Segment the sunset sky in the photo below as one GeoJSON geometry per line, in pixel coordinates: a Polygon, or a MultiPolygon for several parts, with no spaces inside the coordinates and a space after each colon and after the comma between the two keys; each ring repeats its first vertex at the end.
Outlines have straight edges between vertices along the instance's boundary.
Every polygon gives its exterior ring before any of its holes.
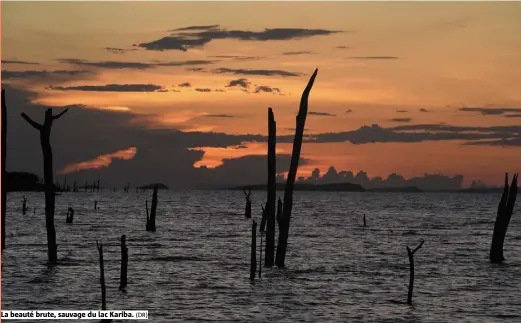
{"type": "MultiPolygon", "coordinates": [[[[247,135],[267,135],[267,107],[274,108],[278,136],[292,136],[301,93],[314,69],[320,69],[309,100],[309,112],[305,133],[313,137],[303,144],[302,156],[308,161],[300,167],[299,175],[308,176],[316,166],[324,172],[332,165],[338,170],[365,171],[372,177],[398,173],[407,178],[428,173],[465,176],[465,184],[478,179],[495,186],[503,181],[503,173],[521,171],[521,2],[132,2],[1,2],[1,30],[2,83],[26,95],[27,104],[60,108],[71,105],[71,111],[56,123],[72,123],[74,113],[105,113],[140,131],[176,133],[180,141],[196,132],[207,137],[221,133],[244,139],[231,143],[215,143],[218,139],[196,140],[175,151],[180,154],[200,154],[190,160],[190,165],[212,168],[221,165],[224,159],[236,159],[239,168],[241,157],[266,154],[266,144],[247,135]]],[[[112,133],[84,132],[85,146],[69,146],[70,155],[55,163],[55,170],[73,175],[76,171],[100,167],[117,171],[148,149],[144,140],[123,136],[115,126],[112,133]]],[[[158,168],[176,168],[174,160],[188,158],[171,155],[158,163],[158,168]]],[[[283,140],[277,147],[279,154],[291,154],[291,140],[283,140]]],[[[25,132],[39,154],[37,136],[29,126],[23,126],[25,132]]],[[[155,157],[142,155],[142,167],[154,168],[155,157]]],[[[13,151],[13,158],[23,159],[25,153],[13,151]]],[[[42,112],[32,114],[37,121],[44,117],[42,112]]],[[[21,164],[10,158],[8,166],[21,164]]],[[[25,167],[40,171],[41,165],[30,166],[25,167]]]]}

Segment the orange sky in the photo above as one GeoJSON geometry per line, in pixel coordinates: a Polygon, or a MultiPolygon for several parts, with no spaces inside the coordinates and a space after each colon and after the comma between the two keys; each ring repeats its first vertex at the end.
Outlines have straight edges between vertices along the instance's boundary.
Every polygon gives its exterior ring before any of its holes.
{"type": "MultiPolygon", "coordinates": [[[[152,115],[149,126],[178,128],[184,131],[209,131],[236,134],[267,134],[267,107],[274,109],[279,135],[292,135],[301,92],[314,68],[319,67],[319,73],[309,100],[310,111],[330,115],[308,115],[307,133],[344,132],[375,124],[384,127],[418,124],[447,124],[461,126],[495,126],[520,124],[521,118],[508,118],[503,114],[490,115],[459,111],[460,107],[497,108],[521,108],[521,18],[521,3],[517,2],[326,2],[9,2],[2,2],[2,59],[35,62],[40,65],[2,64],[2,70],[16,71],[39,70],[89,70],[91,74],[72,79],[42,80],[10,79],[11,83],[38,92],[37,103],[55,106],[84,104],[92,108],[114,109],[152,115]],[[232,37],[215,38],[197,49],[155,51],[132,45],[152,42],[174,33],[169,30],[191,26],[220,25],[213,29],[261,32],[266,28],[292,28],[328,30],[331,34],[280,40],[242,40],[232,37]],[[103,86],[108,84],[148,84],[160,86],[167,92],[115,92],[58,90],[66,87],[103,86]],[[112,68],[64,63],[63,59],[74,59],[86,63],[115,62],[157,64],[146,68],[112,68]],[[306,75],[294,76],[213,73],[219,68],[234,70],[276,70],[306,75]],[[247,79],[249,94],[238,87],[226,87],[231,80],[247,79]],[[258,86],[280,89],[280,93],[254,93],[258,86]],[[214,61],[203,65],[169,66],[188,61],[214,61]],[[109,52],[106,47],[129,50],[122,53],[109,52]],[[191,71],[186,68],[203,68],[203,71],[191,71]],[[179,87],[183,83],[190,83],[192,87],[179,87]]],[[[365,171],[371,176],[384,176],[393,172],[409,177],[426,173],[463,174],[467,183],[473,179],[480,179],[491,184],[501,183],[504,171],[519,171],[521,147],[462,146],[463,141],[426,141],[414,143],[378,143],[374,144],[330,143],[303,144],[303,156],[314,162],[301,169],[301,174],[308,173],[316,166],[325,172],[331,164],[340,170],[365,171]]],[[[205,148],[205,157],[195,165],[217,166],[221,159],[266,152],[263,144],[248,143],[244,150],[205,148]]],[[[279,151],[290,153],[290,145],[280,144],[279,151]]]]}

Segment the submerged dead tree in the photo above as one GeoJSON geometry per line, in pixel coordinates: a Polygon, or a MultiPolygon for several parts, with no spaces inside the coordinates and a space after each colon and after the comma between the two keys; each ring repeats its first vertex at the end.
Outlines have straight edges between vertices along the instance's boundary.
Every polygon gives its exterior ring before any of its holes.
{"type": "Polygon", "coordinates": [[[257,223],[254,218],[252,222],[252,227],[251,231],[252,235],[251,239],[251,259],[250,276],[250,280],[253,282],[255,278],[257,264],[256,263],[256,235],[257,223]]]}
{"type": "Polygon", "coordinates": [[[260,243],[259,266],[259,278],[261,278],[262,270],[262,260],[263,240],[263,235],[265,234],[266,226],[266,211],[263,205],[261,205],[262,210],[262,214],[261,223],[259,228],[260,238],[260,243]]]}
{"type": "Polygon", "coordinates": [[[283,210],[279,223],[279,234],[276,258],[276,265],[280,268],[285,266],[285,259],[286,255],[289,231],[290,220],[293,203],[293,190],[297,172],[301,151],[302,142],[308,108],[308,98],[318,72],[318,67],[311,77],[302,95],[298,114],[296,118],[296,127],[292,155],[289,172],[287,178],[284,195],[283,210]]]}
{"type": "Polygon", "coordinates": [[[127,285],[127,280],[128,258],[128,249],[126,245],[126,235],[122,235],[121,238],[121,261],[120,280],[120,284],[119,288],[120,290],[124,290],[127,285]]]}
{"type": "MultiPolygon", "coordinates": [[[[152,203],[150,212],[150,216],[147,215],[147,221],[146,230],[148,231],[152,231],[152,232],[156,231],[156,221],[155,223],[156,217],[156,210],[158,201],[157,196],[158,186],[156,185],[155,184],[153,192],[152,203]]],[[[147,209],[148,211],[148,206],[147,209]]]]}
{"type": "Polygon", "coordinates": [[[504,261],[503,250],[504,241],[515,203],[517,194],[517,184],[518,174],[514,175],[509,191],[508,182],[508,172],[505,175],[505,184],[501,199],[499,203],[493,235],[489,257],[491,262],[498,263],[504,261]]]}
{"type": "Polygon", "coordinates": [[[414,281],[414,259],[413,257],[415,252],[419,250],[422,246],[424,244],[424,240],[422,240],[420,244],[413,250],[411,252],[411,250],[407,245],[406,249],[407,247],[408,256],[410,264],[410,279],[408,293],[407,304],[411,305],[412,303],[412,297],[414,281]]]}
{"type": "Polygon", "coordinates": [[[265,213],[267,222],[266,235],[265,266],[270,267],[274,266],[275,250],[275,230],[276,208],[276,124],[272,108],[268,108],[268,154],[267,158],[268,164],[267,171],[268,175],[267,200],[265,213]]]}
{"type": "Polygon", "coordinates": [[[45,198],[45,208],[46,224],[48,244],[48,259],[50,264],[55,264],[57,260],[57,255],[56,234],[54,224],[55,198],[55,190],[53,178],[53,159],[52,150],[50,142],[50,136],[53,122],[65,114],[69,110],[66,109],[56,115],[52,115],[52,109],[47,109],[45,113],[45,119],[43,124],[40,124],[34,121],[24,113],[21,114],[25,121],[39,131],[44,163],[44,176],[45,198]]]}
{"type": "Polygon", "coordinates": [[[6,245],[6,231],[5,227],[6,223],[6,216],[7,194],[7,181],[6,162],[6,158],[7,130],[7,109],[5,99],[5,90],[2,89],[1,94],[1,159],[0,163],[1,163],[1,204],[1,250],[5,249],[6,245]]]}
{"type": "Polygon", "coordinates": [[[23,197],[22,202],[22,214],[25,215],[28,209],[27,204],[27,199],[24,195],[23,197]]]}
{"type": "Polygon", "coordinates": [[[245,195],[246,200],[245,215],[246,218],[251,218],[251,198],[250,200],[251,193],[251,189],[250,187],[247,193],[246,190],[243,190],[243,191],[245,195]]]}
{"type": "Polygon", "coordinates": [[[71,224],[73,223],[74,213],[74,209],[72,207],[68,207],[68,209],[66,217],[66,222],[67,224],[71,224]]]}
{"type": "MultiPolygon", "coordinates": [[[[106,301],[106,288],[104,274],[104,266],[103,251],[102,244],[97,241],[96,242],[97,248],[99,253],[100,271],[100,280],[101,290],[102,306],[102,310],[107,310],[106,301]]],[[[112,322],[112,320],[108,319],[102,319],[101,322],[104,323],[108,323],[112,322]]]]}

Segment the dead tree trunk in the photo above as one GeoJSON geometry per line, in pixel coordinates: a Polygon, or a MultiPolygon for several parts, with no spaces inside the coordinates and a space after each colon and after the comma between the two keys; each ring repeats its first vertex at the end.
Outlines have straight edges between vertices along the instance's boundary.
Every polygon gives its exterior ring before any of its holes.
{"type": "Polygon", "coordinates": [[[157,195],[158,187],[154,186],[152,201],[151,209],[150,212],[150,216],[147,220],[147,226],[146,230],[148,231],[152,231],[152,232],[156,231],[156,221],[155,223],[156,215],[156,211],[158,200],[157,195]]]}
{"type": "Polygon", "coordinates": [[[505,174],[505,184],[502,196],[498,206],[497,216],[496,219],[491,246],[489,258],[492,263],[499,263],[504,261],[503,250],[504,241],[515,203],[517,194],[517,184],[518,174],[514,175],[509,191],[508,182],[508,174],[505,174]]]}
{"type": "Polygon", "coordinates": [[[67,224],[71,224],[73,223],[74,211],[72,207],[69,207],[67,212],[66,221],[67,224]]]}
{"type": "Polygon", "coordinates": [[[243,190],[243,191],[245,195],[246,200],[245,215],[246,218],[251,218],[251,198],[250,200],[251,192],[251,187],[248,191],[247,193],[246,190],[243,190]]]}
{"type": "Polygon", "coordinates": [[[50,264],[55,264],[57,260],[57,255],[56,234],[54,224],[55,198],[55,189],[53,181],[53,159],[52,150],[50,142],[50,137],[53,121],[59,118],[69,110],[66,109],[56,115],[52,115],[52,109],[47,109],[45,113],[45,119],[43,124],[38,124],[23,112],[21,116],[40,133],[40,139],[44,161],[44,175],[45,197],[45,204],[46,224],[48,243],[48,259],[50,264]]]}
{"type": "Polygon", "coordinates": [[[279,196],[277,204],[277,210],[276,219],[277,223],[279,226],[279,231],[280,229],[280,220],[282,216],[283,206],[282,200],[281,200],[279,196]]]}
{"type": "Polygon", "coordinates": [[[408,256],[410,264],[410,279],[408,293],[407,304],[411,305],[412,303],[412,297],[414,281],[414,258],[413,260],[414,253],[420,249],[424,243],[423,239],[420,244],[412,251],[411,250],[407,245],[406,249],[407,247],[408,256]]]}
{"type": "MultiPolygon", "coordinates": [[[[104,268],[103,251],[102,244],[98,244],[98,241],[96,241],[97,248],[99,252],[100,272],[101,297],[102,299],[102,310],[107,310],[106,301],[106,288],[104,274],[104,268]]],[[[109,323],[113,321],[110,319],[103,319],[102,318],[101,323],[109,323]]]]}
{"type": "Polygon", "coordinates": [[[7,110],[5,98],[5,90],[1,90],[1,116],[2,120],[1,127],[1,188],[1,201],[2,199],[1,208],[1,248],[2,250],[6,248],[6,219],[7,185],[6,158],[7,132],[7,110]]]}
{"type": "Polygon", "coordinates": [[[250,280],[253,282],[255,278],[257,264],[256,263],[256,234],[257,224],[255,220],[253,220],[252,225],[251,252],[251,259],[250,276],[250,280]]]}
{"type": "Polygon", "coordinates": [[[363,225],[365,228],[367,224],[366,223],[366,217],[364,213],[363,218],[363,225]]]}
{"type": "Polygon", "coordinates": [[[276,208],[276,124],[273,112],[270,107],[268,110],[268,131],[269,135],[268,142],[268,182],[267,193],[266,216],[267,223],[266,236],[265,265],[267,267],[271,267],[274,265],[275,251],[275,230],[276,208]]]}
{"type": "Polygon", "coordinates": [[[128,257],[128,249],[126,246],[126,236],[122,234],[121,239],[121,262],[120,281],[120,285],[119,290],[123,290],[126,288],[127,284],[127,279],[128,257]]]}
{"type": "Polygon", "coordinates": [[[266,224],[266,211],[264,207],[264,206],[261,205],[262,211],[262,215],[260,227],[259,231],[260,235],[260,245],[259,264],[259,278],[261,278],[262,270],[262,261],[263,241],[263,236],[265,232],[266,224]]]}
{"type": "Polygon", "coordinates": [[[296,128],[291,161],[286,183],[284,195],[283,211],[279,225],[279,234],[276,258],[276,265],[280,268],[285,266],[285,261],[289,231],[290,220],[293,202],[293,190],[297,172],[301,151],[302,142],[308,108],[308,98],[318,72],[318,69],[316,69],[309,81],[302,95],[298,114],[296,118],[296,128]]]}
{"type": "Polygon", "coordinates": [[[24,195],[23,197],[22,204],[22,214],[25,215],[28,208],[27,207],[27,199],[24,195]]]}

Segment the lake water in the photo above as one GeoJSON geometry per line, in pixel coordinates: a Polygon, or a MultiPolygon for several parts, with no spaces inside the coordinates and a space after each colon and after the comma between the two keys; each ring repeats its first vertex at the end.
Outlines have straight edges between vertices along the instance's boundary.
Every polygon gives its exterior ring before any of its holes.
{"type": "MultiPolygon", "coordinates": [[[[108,310],[148,310],[150,322],[517,322],[521,322],[521,218],[515,209],[507,234],[505,246],[506,261],[503,265],[489,264],[488,255],[499,196],[487,194],[348,193],[296,192],[286,263],[287,269],[263,269],[263,277],[250,285],[249,272],[251,221],[244,218],[244,197],[241,191],[159,191],[156,233],[145,231],[146,216],[144,199],[151,200],[151,193],[65,193],[57,198],[56,225],[60,264],[49,270],[46,265],[47,256],[43,193],[25,193],[30,210],[26,216],[21,214],[22,193],[10,193],[8,197],[7,247],[2,256],[2,310],[45,309],[94,310],[101,309],[97,239],[104,244],[105,270],[108,310]],[[118,291],[120,262],[119,238],[126,233],[129,252],[128,286],[126,295],[118,291]],[[426,244],[415,254],[416,277],[412,306],[405,305],[410,271],[406,246],[416,247],[423,238],[426,244]],[[75,208],[74,224],[64,224],[68,205],[75,208]],[[368,227],[362,228],[362,214],[366,214],[368,227]],[[98,200],[99,210],[93,211],[94,200],[98,200]]],[[[265,198],[265,192],[252,192],[253,214],[260,221],[260,204],[265,198]]]]}

